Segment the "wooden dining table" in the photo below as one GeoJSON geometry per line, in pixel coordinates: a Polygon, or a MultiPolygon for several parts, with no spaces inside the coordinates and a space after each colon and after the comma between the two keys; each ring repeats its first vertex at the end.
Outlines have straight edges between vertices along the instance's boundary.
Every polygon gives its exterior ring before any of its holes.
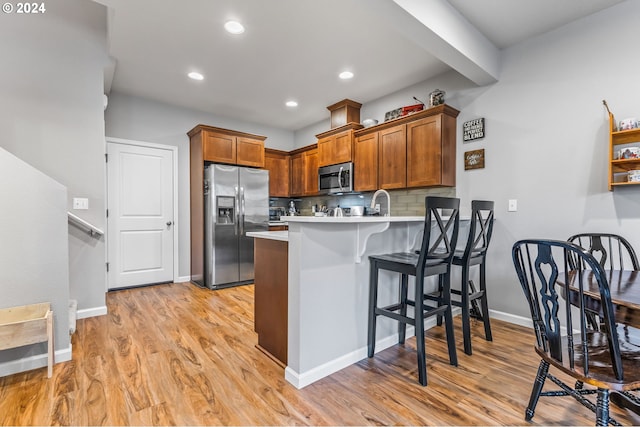
{"type": "MultiPolygon", "coordinates": [[[[632,270],[605,270],[605,275],[609,284],[611,298],[613,305],[617,325],[622,325],[626,340],[630,339],[629,334],[631,333],[627,327],[640,328],[640,271],[632,270]]],[[[583,270],[583,292],[586,297],[587,308],[593,312],[602,314],[599,285],[591,270],[583,270]]],[[[640,399],[631,393],[612,391],[610,395],[611,401],[617,405],[629,409],[640,416],[640,399]]],[[[568,272],[569,289],[577,292],[569,296],[573,305],[578,301],[577,293],[578,289],[576,281],[579,276],[577,271],[568,272]]],[[[635,331],[635,338],[640,346],[640,331],[635,331]]]]}
{"type": "MultiPolygon", "coordinates": [[[[605,270],[605,275],[609,284],[611,299],[614,307],[616,323],[640,328],[640,271],[632,270],[605,270]]],[[[588,270],[583,270],[583,292],[589,298],[587,302],[589,310],[600,313],[602,313],[600,301],[600,290],[592,271],[588,270]]],[[[577,271],[572,271],[568,273],[569,279],[569,287],[574,290],[578,290],[577,286],[573,284],[578,276],[577,271]]]]}

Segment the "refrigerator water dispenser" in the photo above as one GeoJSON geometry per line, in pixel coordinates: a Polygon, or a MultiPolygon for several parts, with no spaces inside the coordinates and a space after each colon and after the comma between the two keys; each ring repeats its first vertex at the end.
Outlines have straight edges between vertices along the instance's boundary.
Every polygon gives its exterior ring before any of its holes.
{"type": "Polygon", "coordinates": [[[217,196],[216,201],[217,208],[216,223],[219,224],[235,224],[234,212],[235,214],[235,198],[228,196],[217,196]]]}

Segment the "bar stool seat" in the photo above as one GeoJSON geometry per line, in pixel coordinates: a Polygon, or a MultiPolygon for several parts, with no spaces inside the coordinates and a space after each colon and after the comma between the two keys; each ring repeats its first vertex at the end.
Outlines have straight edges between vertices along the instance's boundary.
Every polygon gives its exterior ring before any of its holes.
{"type": "Polygon", "coordinates": [[[378,316],[389,317],[399,322],[398,331],[400,344],[404,344],[407,324],[415,326],[419,383],[423,386],[427,386],[425,346],[424,319],[433,316],[444,316],[450,364],[457,367],[457,358],[450,301],[450,278],[451,264],[457,240],[459,224],[459,199],[427,196],[425,200],[426,213],[424,230],[420,253],[395,253],[370,256],[370,285],[368,331],[368,357],[373,357],[375,352],[376,334],[376,321],[378,316]],[[378,274],[380,269],[400,273],[399,290],[399,302],[378,308],[378,274]],[[424,280],[425,276],[438,276],[439,284],[443,291],[443,297],[437,306],[430,306],[424,303],[424,280]],[[415,296],[413,300],[408,298],[408,279],[410,275],[415,277],[415,296]],[[451,210],[449,217],[445,219],[439,212],[443,209],[451,210]],[[413,317],[407,315],[407,306],[414,306],[413,317]],[[432,228],[436,229],[432,235],[432,228]]]}

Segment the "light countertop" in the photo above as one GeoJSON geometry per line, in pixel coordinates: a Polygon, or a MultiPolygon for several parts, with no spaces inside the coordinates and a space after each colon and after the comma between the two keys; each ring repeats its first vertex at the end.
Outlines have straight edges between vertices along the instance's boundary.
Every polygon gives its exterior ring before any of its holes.
{"type": "Polygon", "coordinates": [[[296,222],[301,223],[329,223],[327,224],[336,223],[377,223],[400,222],[424,222],[424,216],[353,216],[333,217],[329,216],[325,217],[307,216],[291,216],[286,219],[287,223],[292,223],[296,222]]]}
{"type": "Polygon", "coordinates": [[[261,232],[248,232],[245,234],[249,237],[260,238],[274,240],[283,241],[288,242],[288,231],[263,231],[261,232]]]}

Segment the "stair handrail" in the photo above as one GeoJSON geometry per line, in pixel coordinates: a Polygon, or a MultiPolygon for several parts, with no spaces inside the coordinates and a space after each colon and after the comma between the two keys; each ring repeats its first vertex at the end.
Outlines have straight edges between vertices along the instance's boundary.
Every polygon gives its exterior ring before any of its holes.
{"type": "Polygon", "coordinates": [[[87,232],[90,236],[98,238],[103,235],[104,235],[104,231],[79,217],[72,213],[68,211],[68,222],[83,230],[87,232]]]}

